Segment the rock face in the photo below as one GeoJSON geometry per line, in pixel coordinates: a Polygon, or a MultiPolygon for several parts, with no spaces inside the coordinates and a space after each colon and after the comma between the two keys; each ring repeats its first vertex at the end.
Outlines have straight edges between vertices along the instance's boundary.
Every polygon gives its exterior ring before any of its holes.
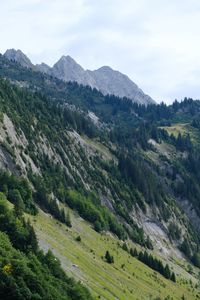
{"type": "Polygon", "coordinates": [[[4,55],[7,59],[15,61],[21,65],[22,66],[28,68],[34,68],[34,65],[31,63],[30,59],[20,50],[10,49],[6,51],[4,55]]]}
{"type": "Polygon", "coordinates": [[[74,81],[80,84],[87,85],[92,86],[90,87],[95,87],[95,82],[88,72],[86,71],[69,56],[62,56],[59,61],[55,64],[54,65],[52,69],[52,74],[56,77],[65,81],[74,81]]]}
{"type": "Polygon", "coordinates": [[[84,70],[74,59],[69,56],[63,56],[56,62],[52,68],[45,64],[44,63],[34,66],[28,58],[21,50],[10,49],[6,51],[4,55],[10,60],[14,60],[21,64],[24,67],[33,68],[38,71],[51,75],[57,78],[67,82],[74,81],[85,86],[89,86],[96,89],[100,91],[105,95],[110,94],[121,97],[126,97],[130,99],[134,102],[140,103],[145,105],[155,103],[155,102],[151,97],[147,95],[127,76],[107,66],[105,66],[93,71],[88,70],[84,70]]]}
{"type": "Polygon", "coordinates": [[[47,64],[43,63],[40,63],[42,64],[36,64],[36,66],[35,66],[37,70],[43,73],[45,73],[49,75],[52,75],[51,66],[50,68],[47,64]]]}
{"type": "Polygon", "coordinates": [[[85,70],[73,59],[69,56],[62,56],[60,60],[55,64],[51,70],[51,74],[56,77],[65,81],[74,81],[80,84],[87,85],[97,89],[103,93],[104,95],[108,94],[112,94],[121,97],[126,97],[131,99],[135,102],[146,105],[155,102],[152,98],[145,94],[143,92],[140,88],[125,75],[106,66],[102,67],[95,71],[85,70]]]}
{"type": "Polygon", "coordinates": [[[123,74],[118,71],[116,71],[111,68],[107,66],[105,66],[93,71],[88,71],[95,80],[96,84],[96,86],[104,95],[108,94],[112,94],[121,97],[125,97],[129,98],[133,100],[133,102],[138,102],[138,103],[147,105],[148,104],[154,103],[154,100],[149,96],[145,94],[144,93],[136,84],[129,79],[129,77],[123,74]]]}

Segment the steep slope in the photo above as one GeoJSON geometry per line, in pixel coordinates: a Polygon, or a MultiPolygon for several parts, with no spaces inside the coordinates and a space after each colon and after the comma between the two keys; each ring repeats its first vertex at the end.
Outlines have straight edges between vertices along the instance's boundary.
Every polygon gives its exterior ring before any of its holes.
{"type": "MultiPolygon", "coordinates": [[[[10,204],[3,193],[0,193],[0,279],[0,298],[6,300],[26,300],[30,299],[47,300],[51,299],[58,300],[71,300],[80,299],[84,300],[88,299],[92,300],[92,297],[87,289],[67,276],[62,269],[58,260],[51,251],[48,251],[44,254],[38,247],[36,236],[30,222],[25,220],[23,216],[22,200],[20,198],[20,183],[15,190],[9,190],[9,198],[11,198],[11,193],[16,195],[14,209],[10,204]]],[[[16,184],[15,177],[10,176],[10,183],[16,184]]],[[[26,201],[28,195],[25,195],[26,201]]],[[[21,189],[21,194],[24,192],[21,189]]]]}
{"type": "MultiPolygon", "coordinates": [[[[194,300],[200,291],[195,287],[197,281],[194,276],[187,272],[187,263],[179,259],[180,267],[175,260],[169,261],[170,267],[174,269],[177,275],[177,282],[174,283],[157,273],[122,249],[123,243],[118,241],[115,237],[109,234],[100,234],[91,229],[90,225],[71,211],[71,217],[72,227],[68,228],[64,225],[57,224],[55,220],[41,211],[38,216],[33,218],[33,222],[39,241],[40,245],[45,251],[50,248],[61,261],[62,265],[66,272],[90,287],[91,291],[95,298],[110,300],[121,299],[133,300],[140,299],[169,299],[180,300],[183,294],[187,300],[194,300]],[[114,257],[114,264],[109,264],[102,258],[108,249],[114,257]],[[77,236],[81,236],[81,242],[77,241],[77,236]]],[[[129,240],[128,247],[136,247],[129,240]]]]}
{"type": "Polygon", "coordinates": [[[59,79],[63,80],[67,82],[76,82],[85,86],[90,86],[91,88],[95,88],[100,91],[105,95],[115,95],[123,98],[124,97],[128,98],[135,102],[145,105],[155,103],[155,102],[151,97],[147,95],[133,82],[125,75],[117,71],[112,70],[110,67],[103,67],[99,69],[94,71],[84,70],[74,59],[69,56],[63,56],[56,62],[52,68],[45,64],[44,63],[34,66],[28,58],[19,50],[10,49],[6,51],[4,55],[7,59],[16,61],[24,67],[32,68],[46,74],[51,75],[59,79]]]}
{"type": "Polygon", "coordinates": [[[151,97],[143,93],[143,91],[133,82],[125,75],[106,66],[105,66],[93,71],[88,71],[88,72],[95,81],[96,87],[99,90],[105,95],[108,94],[115,95],[121,97],[121,98],[126,97],[133,100],[133,101],[141,104],[145,104],[145,105],[154,103],[154,102],[151,97]]]}
{"type": "MultiPolygon", "coordinates": [[[[44,171],[43,155],[48,155],[49,160],[55,157],[54,161],[60,164],[62,174],[63,165],[68,178],[67,181],[78,182],[84,188],[97,189],[101,195],[101,201],[107,204],[109,208],[120,214],[122,218],[131,224],[131,219],[128,215],[128,211],[134,207],[133,213],[134,219],[137,213],[134,211],[138,205],[145,210],[144,202],[152,201],[148,195],[150,187],[146,186],[144,191],[140,186],[141,183],[134,182],[130,184],[125,179],[129,174],[124,173],[126,166],[126,158],[120,155],[121,148],[120,143],[131,148],[139,142],[143,144],[145,142],[140,138],[144,135],[142,127],[131,133],[133,135],[130,141],[128,134],[124,144],[124,135],[128,129],[132,131],[131,127],[136,125],[139,121],[132,112],[131,103],[120,102],[118,98],[103,98],[101,94],[97,94],[88,89],[81,89],[72,84],[67,87],[67,94],[63,94],[63,99],[61,103],[67,99],[74,101],[81,108],[81,96],[83,99],[82,103],[86,106],[89,99],[88,108],[93,109],[98,115],[101,120],[109,122],[107,126],[112,128],[110,139],[117,145],[110,144],[109,136],[107,142],[105,139],[109,131],[96,127],[86,114],[79,109],[79,113],[72,112],[76,107],[66,106],[65,101],[64,123],[59,115],[59,109],[57,115],[55,107],[47,101],[48,105],[45,109],[36,109],[43,106],[39,99],[34,98],[30,101],[28,111],[26,106],[24,106],[27,102],[23,96],[18,97],[18,101],[22,101],[20,106],[16,103],[13,109],[6,107],[2,108],[13,120],[14,112],[25,110],[24,114],[17,120],[19,125],[19,119],[23,126],[22,131],[27,133],[24,135],[29,142],[25,142],[23,146],[24,150],[24,156],[28,159],[33,172],[37,174],[41,174],[41,167],[44,171]],[[97,162],[102,153],[90,148],[80,135],[86,134],[93,138],[99,138],[107,145],[108,151],[114,154],[113,158],[114,162],[118,162],[120,166],[113,165],[111,160],[108,166],[104,161],[104,155],[101,159],[101,162],[97,162]],[[37,113],[34,117],[32,110],[33,106],[36,112],[43,115],[43,120],[41,124],[37,122],[37,127],[32,120],[38,119],[37,113]],[[32,156],[26,157],[27,145],[30,141],[36,149],[32,148],[32,156]],[[48,123],[48,132],[51,132],[51,142],[44,132],[39,132],[37,128],[46,128],[48,123]],[[145,200],[137,196],[138,189],[145,195],[145,200]],[[84,152],[88,157],[81,155],[72,156],[75,150],[78,153],[84,152]],[[64,132],[60,135],[61,141],[58,149],[58,128],[60,132],[64,132]],[[35,142],[29,140],[32,135],[33,130],[37,131],[34,135],[35,142]],[[91,97],[95,97],[95,106],[91,105],[91,97]],[[114,107],[116,113],[110,112],[110,107],[114,107]],[[63,142],[69,140],[67,149],[63,142]],[[132,184],[136,185],[136,190],[134,194],[132,184]],[[68,131],[76,128],[77,133],[68,131]],[[51,116],[52,112],[56,114],[53,120],[51,116]],[[57,148],[55,149],[54,142],[56,140],[57,148]],[[112,172],[119,174],[113,177],[112,172]],[[106,120],[104,111],[108,114],[106,120]],[[28,124],[24,127],[24,120],[28,124]],[[88,161],[87,168],[84,161],[88,161]],[[144,194],[144,192],[147,188],[148,193],[144,194]],[[119,121],[122,126],[118,127],[119,121]],[[117,204],[120,199],[121,205],[117,204]],[[99,111],[103,109],[103,114],[99,111]],[[117,147],[117,151],[112,150],[117,147]],[[101,102],[101,106],[97,105],[101,102]]],[[[16,67],[16,73],[12,70],[11,74],[13,79],[22,76],[27,79],[29,78],[36,88],[39,80],[44,92],[51,93],[45,86],[46,77],[38,77],[38,74],[28,70],[23,74],[22,69],[18,72],[16,67]]],[[[16,144],[16,155],[24,173],[28,172],[28,168],[21,160],[21,155],[16,144]]],[[[53,81],[53,99],[55,99],[56,93],[56,83],[53,81]]],[[[137,161],[142,161],[145,159],[132,152],[137,161]]],[[[146,217],[136,221],[142,227],[146,217]]],[[[163,204],[165,209],[161,206],[161,211],[169,210],[167,203],[163,204]]],[[[3,127],[7,128],[6,121],[6,117],[4,114],[3,123],[3,127]]],[[[63,82],[59,82],[59,86],[58,95],[60,100],[60,87],[63,82]]],[[[48,89],[50,85],[50,77],[46,85],[48,89]]],[[[151,173],[151,167],[148,167],[146,171],[151,173]]],[[[133,163],[129,160],[128,164],[129,168],[133,163]]],[[[148,149],[148,141],[145,141],[147,149],[148,149]]],[[[154,181],[161,180],[157,176],[154,181]]],[[[14,103],[11,96],[11,101],[12,107],[14,103]]],[[[144,166],[150,162],[143,162],[144,166]]],[[[10,138],[13,144],[17,143],[10,138]]],[[[152,212],[147,217],[151,218],[152,212]]],[[[8,67],[4,69],[8,72],[8,67]]],[[[138,165],[138,170],[142,167],[138,165]]]]}
{"type": "MultiPolygon", "coordinates": [[[[21,177],[26,177],[34,188],[33,201],[24,202],[26,212],[35,213],[35,204],[60,222],[69,226],[69,218],[66,212],[68,206],[91,224],[90,230],[95,234],[112,234],[117,239],[135,242],[153,254],[179,265],[187,256],[189,267],[188,271],[196,278],[196,270],[191,263],[199,267],[199,250],[198,226],[192,226],[193,215],[183,211],[181,203],[188,201],[197,215],[199,215],[199,150],[198,146],[200,102],[187,99],[181,103],[175,103],[168,107],[163,104],[159,105],[142,106],[113,96],[104,96],[99,92],[88,87],[79,86],[75,83],[67,83],[38,72],[25,68],[0,56],[0,75],[10,81],[0,80],[0,141],[1,167],[21,177]],[[191,140],[187,134],[191,132],[185,128],[186,133],[174,136],[167,133],[175,127],[182,128],[177,122],[190,123],[190,131],[195,134],[191,140]]],[[[0,190],[7,193],[8,188],[1,176],[0,190]]],[[[56,249],[55,242],[47,244],[56,249]]],[[[106,282],[101,282],[102,286],[106,286],[106,282]]],[[[175,273],[179,273],[177,266],[175,273]]]]}
{"type": "Polygon", "coordinates": [[[95,82],[91,76],[78,64],[69,56],[62,56],[59,61],[55,64],[54,65],[51,71],[54,76],[65,81],[74,81],[80,84],[91,86],[92,88],[95,87],[95,82]]]}
{"type": "MultiPolygon", "coordinates": [[[[101,199],[105,199],[109,198],[109,200],[101,200],[108,204],[112,203],[108,206],[113,208],[113,202],[116,211],[127,220],[128,220],[124,213],[129,211],[129,206],[133,207],[132,201],[144,209],[144,202],[149,203],[154,202],[154,196],[159,200],[155,200],[160,202],[158,195],[149,196],[152,192],[153,185],[149,183],[142,189],[142,173],[141,176],[141,183],[134,180],[131,184],[123,179],[129,177],[136,167],[137,178],[141,167],[146,169],[146,172],[151,172],[152,167],[145,158],[146,153],[138,156],[137,145],[141,145],[148,150],[152,146],[147,142],[151,135],[152,128],[148,129],[139,126],[145,116],[145,108],[132,105],[131,102],[121,101],[117,98],[113,97],[104,97],[99,93],[88,88],[81,88],[74,84],[70,84],[64,85],[62,81],[55,81],[49,77],[40,75],[39,73],[24,69],[20,69],[18,65],[11,64],[7,61],[2,60],[2,68],[0,71],[3,77],[9,77],[18,84],[29,86],[31,81],[34,90],[39,90],[48,95],[52,101],[57,101],[61,107],[65,107],[64,121],[59,129],[62,133],[66,132],[64,139],[70,139],[70,150],[65,147],[62,151],[67,158],[74,150],[74,144],[79,153],[82,149],[78,150],[80,144],[84,151],[87,149],[90,171],[84,167],[81,175],[79,170],[81,165],[85,166],[83,158],[79,157],[72,160],[70,164],[66,163],[64,159],[60,158],[61,154],[57,157],[57,162],[64,166],[73,181],[77,181],[77,175],[84,188],[89,186],[93,189],[100,189],[102,195],[101,199]],[[98,167],[98,160],[91,160],[90,153],[96,153],[84,141],[80,135],[86,134],[91,138],[100,139],[100,142],[106,144],[108,151],[114,154],[114,161],[119,163],[117,169],[115,164],[109,163],[109,167],[104,165],[104,159],[98,167]],[[93,110],[99,119],[99,123],[95,125],[87,112],[88,109],[93,110]],[[130,191],[133,190],[132,183],[144,195],[145,199],[141,200],[130,191]],[[120,154],[124,146],[129,148],[130,155],[127,158],[120,154]],[[99,178],[94,182],[93,170],[98,173],[99,178]],[[135,157],[138,166],[133,164],[130,160],[131,156],[135,157]],[[75,129],[79,134],[65,131],[75,129]],[[120,199],[123,209],[116,203],[120,199]],[[76,176],[72,171],[76,164],[76,176]],[[125,170],[128,166],[133,168],[133,170],[125,170]],[[109,178],[104,178],[105,170],[109,178]],[[140,109],[144,116],[139,117],[140,109]],[[119,174],[113,177],[112,172],[119,174]],[[132,153],[130,149],[135,149],[136,151],[132,153]],[[105,186],[109,189],[105,192],[105,186]],[[75,107],[77,105],[78,115],[75,107]],[[131,128],[135,127],[135,131],[131,128]]],[[[57,108],[51,107],[48,111],[38,110],[39,115],[44,112],[44,121],[39,126],[46,128],[48,120],[49,131],[54,135],[54,139],[57,140],[57,132],[54,128],[58,128],[58,119],[62,120],[58,113],[54,120],[51,116],[53,110],[55,115],[57,108]]],[[[26,118],[27,126],[23,130],[29,131],[28,136],[32,135],[30,129],[35,127],[34,123],[30,122],[33,118],[38,119],[37,115],[32,116],[31,108],[35,106],[42,106],[37,101],[32,99],[33,102],[23,116],[21,116],[21,121],[24,127],[24,118],[26,118]]],[[[59,151],[52,145],[48,155],[50,159],[59,151]]],[[[165,199],[160,208],[162,212],[169,209],[165,199]],[[162,205],[166,206],[164,210],[162,205]]],[[[37,139],[35,153],[41,153],[41,147],[37,139]]],[[[160,185],[160,181],[158,173],[154,179],[156,183],[155,188],[160,185]]],[[[39,140],[44,140],[50,142],[49,138],[37,136],[39,140]]],[[[12,112],[5,108],[5,112],[9,113],[10,118],[13,118],[12,112]]],[[[34,166],[29,158],[33,170],[39,170],[38,166],[34,166]]],[[[20,106],[16,105],[14,111],[18,111],[20,106]]],[[[61,150],[64,145],[62,140],[60,146],[61,150]]],[[[20,105],[26,109],[23,102],[20,105]]],[[[163,190],[169,190],[165,186],[163,190]]],[[[150,106],[149,111],[154,109],[150,106]]],[[[176,152],[179,156],[180,151],[176,152]]],[[[6,119],[4,115],[4,124],[6,119]]],[[[144,223],[139,220],[140,224],[144,223]]],[[[34,162],[38,159],[34,158],[34,162]]],[[[38,161],[37,164],[42,163],[38,161]]]]}

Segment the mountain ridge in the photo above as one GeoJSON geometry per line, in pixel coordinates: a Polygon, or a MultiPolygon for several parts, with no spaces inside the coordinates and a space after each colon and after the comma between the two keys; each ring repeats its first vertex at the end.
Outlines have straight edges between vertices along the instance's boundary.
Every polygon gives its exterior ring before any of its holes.
{"type": "Polygon", "coordinates": [[[89,70],[86,70],[74,60],[71,56],[67,55],[67,56],[64,55],[51,67],[44,63],[33,65],[28,57],[20,50],[9,49],[3,54],[7,59],[16,61],[24,67],[30,68],[55,77],[62,80],[67,82],[74,81],[85,86],[90,86],[91,88],[95,88],[101,92],[105,95],[114,95],[122,98],[125,97],[130,99],[134,102],[147,105],[150,104],[155,104],[155,102],[151,97],[147,95],[126,75],[118,71],[114,70],[108,66],[103,66],[98,69],[93,71],[89,70]]]}

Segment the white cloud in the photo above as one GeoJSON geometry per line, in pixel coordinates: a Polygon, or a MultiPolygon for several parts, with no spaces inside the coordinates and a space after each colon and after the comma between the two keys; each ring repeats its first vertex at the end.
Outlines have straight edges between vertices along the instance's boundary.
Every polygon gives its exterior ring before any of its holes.
{"type": "Polygon", "coordinates": [[[176,98],[181,98],[188,96],[200,99],[200,42],[199,38],[200,28],[200,0],[194,0],[122,0],[56,0],[9,0],[1,1],[0,20],[1,31],[0,36],[1,43],[0,51],[4,52],[7,48],[19,48],[27,54],[34,63],[44,61],[52,65],[62,54],[70,54],[82,65],[86,68],[94,69],[104,65],[108,65],[125,73],[145,91],[158,101],[164,100],[169,102],[176,98]]]}

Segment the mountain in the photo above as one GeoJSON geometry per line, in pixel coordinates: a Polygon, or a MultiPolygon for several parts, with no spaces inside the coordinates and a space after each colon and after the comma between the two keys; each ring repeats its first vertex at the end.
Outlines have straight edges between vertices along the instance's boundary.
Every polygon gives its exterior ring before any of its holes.
{"type": "MultiPolygon", "coordinates": [[[[128,98],[135,102],[145,105],[155,103],[155,102],[151,97],[147,95],[133,82],[125,75],[108,67],[103,67],[99,69],[94,71],[84,70],[74,59],[69,56],[62,56],[59,60],[52,68],[45,64],[37,64],[35,67],[38,71],[51,75],[57,78],[67,82],[74,81],[85,86],[89,86],[96,89],[100,91],[105,95],[109,94],[118,96],[123,98],[124,97],[128,98]]],[[[7,50],[5,54],[6,58],[11,59],[16,61],[24,67],[34,68],[30,60],[19,50],[10,49],[12,50],[7,50]]]]}
{"type": "Polygon", "coordinates": [[[69,56],[62,56],[60,60],[55,64],[54,65],[52,69],[52,74],[56,77],[63,80],[68,82],[70,81],[74,81],[80,84],[91,86],[92,88],[95,87],[95,82],[91,76],[78,64],[69,56]]]}
{"type": "Polygon", "coordinates": [[[63,56],[53,67],[51,70],[51,74],[56,77],[65,81],[74,81],[80,84],[87,85],[100,91],[105,95],[109,94],[118,96],[122,98],[126,97],[133,100],[135,102],[143,104],[150,104],[155,102],[147,95],[146,96],[140,88],[125,75],[106,66],[94,71],[85,70],[78,64],[69,56],[63,56]]]}
{"type": "Polygon", "coordinates": [[[24,67],[29,68],[34,68],[34,66],[31,62],[29,58],[20,50],[10,49],[8,49],[4,54],[4,55],[7,59],[15,61],[24,67]]]}
{"type": "Polygon", "coordinates": [[[146,104],[144,105],[155,103],[152,99],[152,98],[145,94],[144,94],[142,90],[138,88],[138,86],[133,82],[125,75],[106,66],[105,66],[93,71],[88,71],[88,72],[94,80],[96,84],[96,88],[101,91],[104,95],[108,94],[115,95],[121,97],[121,98],[126,97],[133,100],[133,102],[136,102],[142,104],[146,104]]]}
{"type": "Polygon", "coordinates": [[[111,95],[104,95],[95,89],[79,85],[75,82],[65,82],[49,75],[21,65],[0,55],[0,211],[0,277],[0,295],[2,299],[81,299],[99,298],[111,300],[117,299],[187,299],[191,300],[200,298],[199,280],[200,254],[199,250],[200,244],[200,192],[199,188],[200,168],[200,101],[186,99],[168,106],[164,104],[146,106],[111,95]],[[79,283],[71,280],[72,275],[79,283]]]}
{"type": "Polygon", "coordinates": [[[51,67],[50,67],[46,64],[44,63],[40,63],[42,64],[36,64],[36,69],[41,72],[44,73],[51,75],[52,74],[51,71],[51,67]]]}

